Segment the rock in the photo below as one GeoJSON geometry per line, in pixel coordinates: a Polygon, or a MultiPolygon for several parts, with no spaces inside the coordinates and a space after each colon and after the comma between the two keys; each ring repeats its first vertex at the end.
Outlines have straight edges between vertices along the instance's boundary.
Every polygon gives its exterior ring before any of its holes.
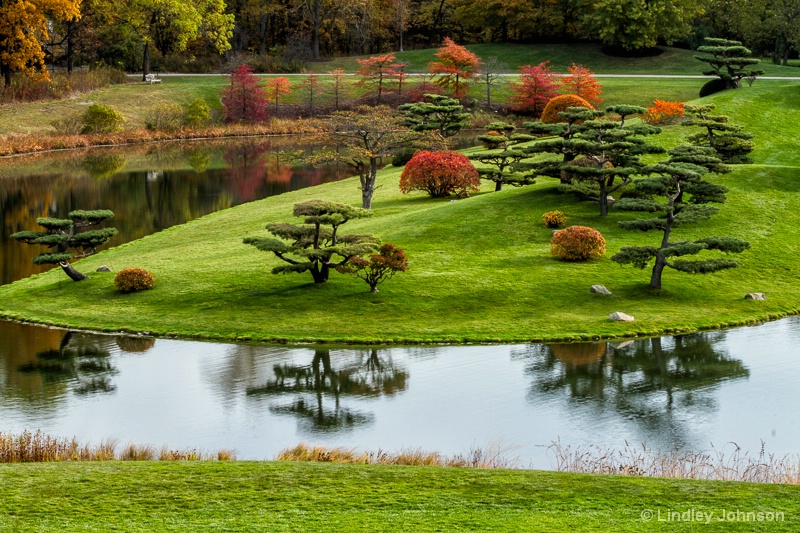
{"type": "Polygon", "coordinates": [[[611,195],[607,196],[607,204],[609,207],[613,205],[616,201],[611,195]]]}
{"type": "Polygon", "coordinates": [[[104,265],[99,267],[96,270],[96,272],[111,272],[111,269],[107,266],[104,265]]]}
{"type": "Polygon", "coordinates": [[[629,322],[634,321],[634,317],[621,312],[614,312],[609,315],[609,321],[620,321],[629,322]]]}
{"type": "Polygon", "coordinates": [[[592,285],[590,288],[590,292],[593,293],[603,295],[612,295],[612,294],[605,286],[601,285],[592,285]]]}
{"type": "Polygon", "coordinates": [[[767,300],[767,296],[763,293],[757,292],[759,293],[750,293],[746,294],[744,298],[747,300],[767,300]]]}

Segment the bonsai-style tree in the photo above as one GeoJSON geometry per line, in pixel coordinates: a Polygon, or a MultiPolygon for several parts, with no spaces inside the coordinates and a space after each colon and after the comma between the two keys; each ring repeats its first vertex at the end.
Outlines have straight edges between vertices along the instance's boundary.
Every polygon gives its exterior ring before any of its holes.
{"type": "Polygon", "coordinates": [[[33,259],[34,264],[48,264],[59,265],[65,273],[74,281],[88,280],[88,276],[78,271],[70,264],[70,260],[83,258],[95,253],[97,247],[104,244],[118,232],[114,227],[79,232],[83,228],[99,224],[115,216],[111,210],[94,210],[90,211],[76,210],[69,213],[67,219],[48,218],[44,217],[37,218],[37,224],[43,227],[46,231],[25,231],[14,233],[10,237],[26,244],[35,244],[47,246],[53,251],[42,253],[33,259]]]}
{"type": "Polygon", "coordinates": [[[719,80],[707,83],[701,90],[701,97],[720,90],[737,88],[741,87],[741,78],[753,78],[764,74],[764,70],[756,70],[747,68],[760,63],[759,59],[751,57],[752,52],[738,41],[716,38],[705,38],[703,46],[698,47],[697,51],[708,54],[710,56],[694,56],[699,60],[709,64],[710,68],[702,73],[706,75],[718,76],[719,80]]]}
{"type": "Polygon", "coordinates": [[[531,141],[535,139],[532,135],[522,134],[510,134],[516,129],[513,125],[502,122],[492,122],[485,127],[490,132],[485,135],[478,136],[478,140],[489,148],[489,151],[468,155],[469,159],[488,165],[493,168],[479,167],[477,169],[481,178],[495,183],[495,191],[501,191],[504,183],[517,186],[535,183],[535,178],[524,174],[515,170],[517,164],[528,156],[524,153],[514,149],[514,145],[523,142],[531,141]]]}
{"type": "Polygon", "coordinates": [[[277,238],[265,237],[249,237],[244,239],[244,244],[250,244],[262,251],[273,252],[275,256],[289,264],[273,267],[272,274],[310,272],[315,283],[326,283],[329,277],[330,269],[344,265],[353,258],[373,252],[378,248],[379,240],[371,235],[339,235],[338,230],[341,225],[352,219],[368,217],[373,214],[369,211],[346,205],[320,200],[312,200],[294,205],[294,216],[304,217],[303,225],[280,223],[268,223],[266,229],[277,238]]]}
{"type": "Polygon", "coordinates": [[[459,152],[451,151],[421,151],[416,153],[406,165],[401,175],[399,185],[402,192],[407,193],[413,190],[422,190],[428,192],[431,197],[439,198],[455,194],[459,196],[467,196],[469,192],[477,192],[480,187],[480,178],[478,173],[467,157],[459,152]]]}
{"type": "Polygon", "coordinates": [[[371,292],[378,293],[377,285],[393,276],[398,272],[405,272],[408,268],[408,259],[403,249],[395,247],[392,243],[385,243],[381,246],[378,254],[371,254],[368,259],[360,257],[354,257],[346,264],[336,268],[340,273],[351,274],[363,280],[370,286],[371,292]]]}
{"type": "Polygon", "coordinates": [[[444,95],[430,94],[423,95],[429,102],[424,101],[404,104],[398,107],[404,117],[400,124],[408,127],[413,131],[421,132],[434,131],[445,138],[456,135],[460,130],[468,125],[471,114],[463,111],[463,107],[458,100],[444,95]]]}
{"type": "Polygon", "coordinates": [[[692,117],[681,125],[699,127],[705,130],[689,137],[688,141],[694,145],[710,147],[715,150],[716,154],[724,163],[735,164],[748,164],[753,162],[748,155],[756,147],[751,140],[752,134],[744,132],[742,126],[730,123],[728,116],[711,114],[716,104],[710,103],[699,105],[685,105],[684,110],[692,117]]]}
{"type": "MultiPolygon", "coordinates": [[[[517,128],[514,125],[500,121],[496,121],[490,123],[485,126],[486,133],[478,136],[477,140],[488,149],[507,148],[510,142],[509,134],[517,128]]],[[[532,136],[529,140],[533,140],[532,136]]]]}
{"type": "Polygon", "coordinates": [[[223,92],[221,99],[223,105],[225,122],[245,122],[256,123],[266,121],[268,114],[266,94],[261,86],[259,81],[248,64],[242,63],[231,73],[230,84],[223,92]]]}
{"type": "Polygon", "coordinates": [[[708,273],[739,266],[736,261],[725,258],[713,258],[702,260],[685,260],[677,258],[689,255],[695,255],[704,250],[739,253],[749,248],[749,243],[735,238],[714,236],[692,241],[672,241],[672,230],[683,224],[704,222],[719,211],[706,203],[724,203],[727,188],[703,180],[709,169],[726,170],[712,150],[704,147],[682,146],[671,151],[673,157],[664,163],[648,168],[651,177],[636,181],[636,189],[646,195],[663,198],[663,201],[635,198],[623,198],[618,204],[618,209],[656,213],[656,217],[618,222],[623,229],[646,231],[659,231],[663,234],[659,246],[625,246],[611,259],[621,264],[628,264],[644,269],[651,260],[655,260],[650,281],[650,288],[660,289],[662,285],[662,274],[665,267],[689,273],[708,273]]]}
{"type": "Polygon", "coordinates": [[[479,71],[480,61],[477,55],[471,52],[465,47],[457,44],[447,36],[443,42],[443,46],[434,54],[438,61],[428,63],[428,71],[437,76],[436,83],[445,89],[452,89],[454,98],[461,98],[467,94],[468,86],[468,80],[476,76],[479,71]]]}

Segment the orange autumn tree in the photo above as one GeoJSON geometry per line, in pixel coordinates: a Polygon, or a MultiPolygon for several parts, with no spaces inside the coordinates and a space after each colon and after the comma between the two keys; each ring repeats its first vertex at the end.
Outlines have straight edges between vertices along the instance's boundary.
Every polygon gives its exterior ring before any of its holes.
{"type": "Polygon", "coordinates": [[[275,112],[277,115],[279,101],[282,96],[291,93],[291,84],[288,78],[284,77],[277,77],[275,78],[267,78],[264,84],[267,97],[272,101],[274,101],[275,107],[275,112]]]}
{"type": "Polygon", "coordinates": [[[356,59],[360,67],[355,73],[361,77],[357,85],[368,88],[371,91],[377,91],[377,103],[381,104],[381,97],[387,83],[394,81],[401,81],[405,64],[396,62],[395,54],[390,53],[370,57],[366,59],[356,59]]]}
{"type": "Polygon", "coordinates": [[[574,94],[586,100],[595,107],[603,101],[600,97],[602,91],[601,86],[592,73],[588,68],[581,65],[574,64],[568,68],[569,75],[562,78],[561,82],[563,91],[567,94],[574,94]]]}
{"type": "Polygon", "coordinates": [[[11,73],[19,72],[28,77],[49,80],[49,76],[45,68],[43,44],[49,37],[50,20],[74,21],[80,18],[80,0],[0,0],[0,70],[6,86],[11,85],[11,73]]]}
{"type": "Polygon", "coordinates": [[[442,47],[437,50],[435,57],[439,60],[428,63],[428,68],[432,75],[438,76],[436,83],[446,89],[452,89],[454,98],[460,98],[466,95],[468,88],[468,81],[479,73],[480,59],[465,47],[457,44],[451,38],[445,38],[442,47]]]}

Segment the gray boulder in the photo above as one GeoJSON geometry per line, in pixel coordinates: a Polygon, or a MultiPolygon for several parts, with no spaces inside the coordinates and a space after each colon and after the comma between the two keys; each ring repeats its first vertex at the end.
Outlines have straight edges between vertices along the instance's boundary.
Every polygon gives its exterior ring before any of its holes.
{"type": "Polygon", "coordinates": [[[111,269],[107,266],[104,265],[99,267],[96,270],[96,272],[111,272],[111,269]]]}
{"type": "Polygon", "coordinates": [[[630,322],[634,321],[634,317],[621,312],[614,312],[609,315],[609,321],[617,321],[630,322]]]}
{"type": "Polygon", "coordinates": [[[590,292],[592,293],[609,296],[613,294],[605,287],[606,286],[601,285],[592,285],[590,288],[590,292]]]}
{"type": "Polygon", "coordinates": [[[758,292],[756,293],[750,293],[746,294],[744,298],[747,300],[767,300],[766,294],[758,292]]]}

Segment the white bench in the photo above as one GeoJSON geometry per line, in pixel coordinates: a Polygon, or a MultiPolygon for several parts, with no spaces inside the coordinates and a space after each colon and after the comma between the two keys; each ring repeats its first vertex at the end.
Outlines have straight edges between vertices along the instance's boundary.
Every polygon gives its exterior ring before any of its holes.
{"type": "Polygon", "coordinates": [[[145,75],[145,83],[152,84],[157,83],[161,83],[162,80],[159,78],[157,74],[153,73],[145,75]]]}

